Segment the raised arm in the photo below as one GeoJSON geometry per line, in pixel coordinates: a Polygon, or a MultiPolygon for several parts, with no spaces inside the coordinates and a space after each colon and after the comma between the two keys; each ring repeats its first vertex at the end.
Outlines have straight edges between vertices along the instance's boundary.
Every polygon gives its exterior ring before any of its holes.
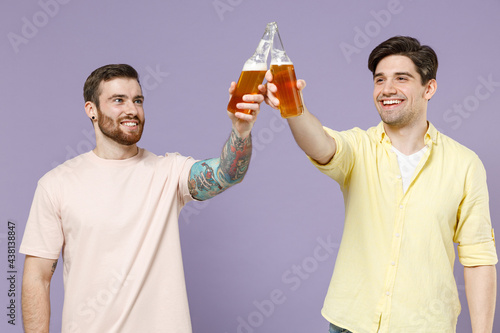
{"type": "Polygon", "coordinates": [[[22,286],[22,309],[24,329],[26,333],[49,333],[50,313],[50,283],[57,264],[57,260],[40,258],[27,255],[25,259],[22,286]]]}
{"type": "Polygon", "coordinates": [[[496,295],[496,266],[477,266],[475,267],[464,267],[465,288],[469,309],[473,333],[491,333],[493,328],[493,322],[495,313],[496,295]]]}
{"type": "MultiPolygon", "coordinates": [[[[249,164],[252,151],[251,130],[255,122],[260,109],[260,104],[265,98],[260,94],[253,95],[244,95],[243,100],[248,103],[238,103],[236,108],[243,109],[248,109],[252,110],[251,114],[247,114],[239,112],[233,113],[227,112],[232,122],[232,130],[229,138],[223,148],[220,157],[197,162],[192,166],[188,182],[188,187],[193,198],[200,200],[205,200],[211,198],[232,186],[242,181],[249,164]]],[[[234,90],[235,84],[233,81],[229,89],[230,95],[234,90]]]]}
{"type": "MultiPolygon", "coordinates": [[[[321,164],[327,164],[333,157],[336,150],[335,140],[325,132],[322,125],[318,119],[308,111],[305,106],[304,114],[300,116],[287,119],[289,125],[296,142],[303,151],[309,156],[321,164]]],[[[272,83],[273,77],[269,70],[266,74],[266,80],[268,81],[267,88],[262,91],[266,95],[265,102],[275,109],[278,109],[279,101],[275,96],[278,87],[272,83]]],[[[300,91],[305,88],[306,84],[304,80],[297,80],[297,86],[300,91]]]]}

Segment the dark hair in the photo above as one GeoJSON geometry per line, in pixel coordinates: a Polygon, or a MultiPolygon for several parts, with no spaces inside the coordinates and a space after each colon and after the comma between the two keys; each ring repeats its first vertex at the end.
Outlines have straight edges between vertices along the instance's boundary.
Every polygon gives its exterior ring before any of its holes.
{"type": "Polygon", "coordinates": [[[84,90],[83,94],[85,102],[90,101],[94,103],[99,108],[99,97],[101,93],[100,88],[101,82],[111,80],[115,78],[127,78],[136,79],[140,85],[138,73],[132,66],[125,64],[109,64],[101,67],[93,71],[89,76],[86,81],[84,85],[84,90]]]}
{"type": "Polygon", "coordinates": [[[368,60],[368,67],[374,76],[378,63],[384,58],[391,55],[401,55],[410,58],[415,65],[418,73],[421,77],[422,86],[432,79],[436,79],[438,64],[437,56],[433,49],[426,45],[421,45],[417,39],[406,36],[395,36],[379,44],[371,53],[368,60]]]}

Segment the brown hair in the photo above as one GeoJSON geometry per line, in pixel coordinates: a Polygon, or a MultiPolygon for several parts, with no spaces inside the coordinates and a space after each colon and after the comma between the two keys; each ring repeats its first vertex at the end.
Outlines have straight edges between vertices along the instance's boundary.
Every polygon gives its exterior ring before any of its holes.
{"type": "Polygon", "coordinates": [[[438,64],[437,56],[433,49],[426,45],[421,45],[417,39],[406,36],[395,36],[379,44],[371,53],[368,60],[368,67],[374,76],[378,63],[384,58],[391,55],[401,55],[410,58],[415,65],[417,71],[421,77],[421,82],[424,86],[430,79],[436,79],[438,64]]]}
{"type": "Polygon", "coordinates": [[[84,85],[84,90],[83,94],[85,102],[90,101],[94,103],[99,108],[99,97],[101,93],[100,88],[100,83],[104,81],[108,81],[117,78],[127,78],[136,79],[140,85],[138,73],[132,66],[125,64],[109,64],[101,67],[93,71],[89,76],[86,81],[84,85]]]}

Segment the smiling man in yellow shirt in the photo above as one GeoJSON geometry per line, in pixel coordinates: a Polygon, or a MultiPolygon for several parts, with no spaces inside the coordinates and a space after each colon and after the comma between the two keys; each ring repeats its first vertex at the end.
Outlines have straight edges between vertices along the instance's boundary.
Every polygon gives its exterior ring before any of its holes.
{"type": "MultiPolygon", "coordinates": [[[[496,298],[496,269],[497,257],[490,217],[485,169],[476,154],[438,131],[427,119],[427,104],[437,90],[436,76],[438,61],[434,51],[413,38],[397,36],[382,43],[373,50],[367,64],[373,74],[374,86],[373,97],[376,108],[382,120],[378,125],[365,131],[358,128],[340,132],[325,127],[306,109],[302,116],[287,119],[295,140],[319,170],[338,182],[343,193],[345,205],[345,222],[343,235],[333,275],[322,311],[323,316],[330,322],[330,332],[354,332],[358,333],[379,332],[455,332],[460,305],[453,269],[455,258],[454,242],[458,244],[459,261],[464,265],[465,285],[471,318],[473,332],[492,332],[496,298]]],[[[271,73],[267,73],[267,103],[276,109],[279,104],[271,73]]],[[[306,82],[299,80],[297,85],[302,91],[306,82]]]]}

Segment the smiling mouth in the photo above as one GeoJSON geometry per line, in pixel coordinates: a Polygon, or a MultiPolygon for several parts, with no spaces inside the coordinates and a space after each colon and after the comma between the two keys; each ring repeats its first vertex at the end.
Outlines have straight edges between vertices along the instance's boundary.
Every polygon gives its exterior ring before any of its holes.
{"type": "Polygon", "coordinates": [[[128,127],[132,127],[137,126],[137,123],[135,122],[122,122],[121,124],[128,127]]]}
{"type": "Polygon", "coordinates": [[[395,105],[399,104],[403,102],[402,100],[392,99],[394,100],[385,100],[381,101],[382,105],[395,105]]]}

